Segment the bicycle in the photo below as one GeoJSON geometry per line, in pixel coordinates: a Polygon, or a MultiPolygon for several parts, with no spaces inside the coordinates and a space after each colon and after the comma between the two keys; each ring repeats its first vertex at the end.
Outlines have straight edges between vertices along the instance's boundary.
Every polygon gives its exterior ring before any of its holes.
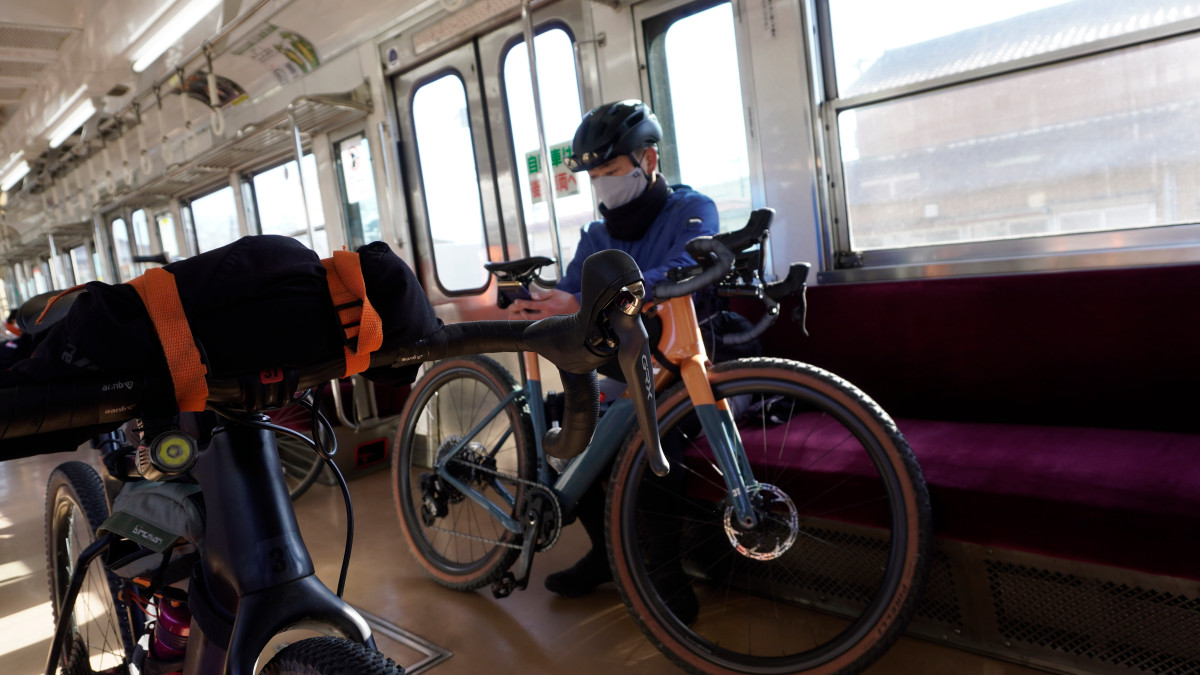
{"type": "MultiPolygon", "coordinates": [[[[867,396],[845,380],[807,364],[759,357],[709,365],[690,294],[716,283],[720,295],[754,297],[764,302],[764,316],[752,329],[726,339],[728,343],[751,340],[774,321],[781,298],[802,291],[808,265],[796,264],[784,281],[762,284],[763,251],[773,211],[759,210],[743,230],[691,242],[689,252],[702,264],[674,273],[675,282],[658,286],[647,312],[663,321],[652,390],[660,391],[656,411],[672,470],[664,479],[645,472],[646,437],[629,412],[640,393],[614,401],[600,420],[588,448],[559,473],[553,470],[538,439],[547,424],[536,355],[524,354],[525,386],[489,357],[473,356],[437,362],[415,383],[401,420],[393,463],[394,495],[403,532],[419,565],[440,584],[463,591],[490,586],[498,598],[527,586],[532,554],[552,547],[586,491],[611,463],[606,508],[608,560],[625,605],[647,638],[679,666],[696,673],[850,673],[864,669],[894,643],[914,613],[928,569],[932,539],[929,498],[919,466],[894,422],[867,396]],[[545,505],[537,524],[520,518],[530,494],[545,505]]],[[[501,282],[529,284],[546,258],[491,265],[501,282]]]]}
{"type": "MultiPolygon", "coordinates": [[[[296,641],[271,657],[261,673],[400,674],[403,670],[376,650],[369,625],[342,599],[353,535],[353,515],[346,487],[326,448],[315,448],[341,484],[347,507],[347,544],[336,594],[319,581],[299,532],[275,442],[275,434],[303,435],[268,422],[261,409],[290,404],[305,405],[302,394],[339,375],[348,367],[344,357],[315,365],[236,376],[207,374],[206,412],[184,412],[168,419],[150,414],[173,389],[170,379],[150,377],[76,379],[0,388],[0,440],[133,420],[138,424],[97,437],[105,479],[84,462],[67,462],[53,471],[48,484],[47,536],[50,588],[57,624],[45,672],[84,673],[252,673],[270,638],[289,628],[311,628],[328,635],[296,641]],[[183,510],[171,531],[154,526],[145,495],[160,505],[167,499],[183,510]]],[[[568,453],[581,451],[595,424],[593,368],[616,356],[634,377],[649,348],[640,340],[640,272],[629,256],[599,254],[584,267],[590,290],[581,313],[533,322],[480,322],[445,326],[413,345],[382,345],[370,355],[370,368],[393,367],[480,351],[538,350],[560,366],[572,396],[567,413],[571,427],[549,434],[545,442],[568,453]]],[[[655,436],[652,393],[643,406],[649,435],[655,436]]],[[[313,412],[324,431],[316,437],[333,438],[327,419],[313,412]]]]}

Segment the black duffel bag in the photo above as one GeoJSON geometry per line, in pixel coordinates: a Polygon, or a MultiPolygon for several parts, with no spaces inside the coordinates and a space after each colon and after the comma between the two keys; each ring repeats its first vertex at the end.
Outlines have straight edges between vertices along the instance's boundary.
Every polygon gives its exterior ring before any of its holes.
{"type": "MultiPolygon", "coordinates": [[[[173,274],[190,329],[209,373],[218,377],[242,375],[272,368],[289,369],[325,363],[342,355],[346,343],[326,282],[326,269],[313,251],[291,238],[272,235],[248,236],[220,248],[164,267],[173,274]]],[[[63,318],[40,336],[32,355],[0,373],[0,387],[84,377],[170,377],[166,358],[154,327],[137,292],[129,284],[86,283],[63,318]]],[[[412,344],[441,326],[411,269],[381,241],[357,249],[368,298],[382,320],[385,344],[412,344]]],[[[71,449],[108,428],[92,427],[0,441],[0,460],[71,449]]],[[[371,379],[406,384],[414,380],[418,366],[368,370],[362,374],[371,379]]]]}

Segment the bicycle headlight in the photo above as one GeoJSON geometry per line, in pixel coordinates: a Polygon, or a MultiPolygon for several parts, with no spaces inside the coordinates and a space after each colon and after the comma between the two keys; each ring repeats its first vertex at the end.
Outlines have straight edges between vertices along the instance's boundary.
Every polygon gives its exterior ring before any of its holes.
{"type": "Polygon", "coordinates": [[[158,434],[147,446],[140,447],[137,458],[138,470],[144,477],[153,478],[154,473],[169,475],[180,474],[191,468],[198,459],[198,447],[196,441],[189,435],[177,430],[158,434]]]}

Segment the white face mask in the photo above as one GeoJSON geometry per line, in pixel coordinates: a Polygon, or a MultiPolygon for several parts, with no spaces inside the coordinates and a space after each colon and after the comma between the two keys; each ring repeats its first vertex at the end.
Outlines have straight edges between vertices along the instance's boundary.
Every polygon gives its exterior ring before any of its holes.
{"type": "Polygon", "coordinates": [[[610,176],[603,176],[591,178],[591,184],[603,206],[607,209],[614,209],[624,205],[635,199],[645,191],[649,184],[642,169],[639,167],[624,175],[610,176]]]}

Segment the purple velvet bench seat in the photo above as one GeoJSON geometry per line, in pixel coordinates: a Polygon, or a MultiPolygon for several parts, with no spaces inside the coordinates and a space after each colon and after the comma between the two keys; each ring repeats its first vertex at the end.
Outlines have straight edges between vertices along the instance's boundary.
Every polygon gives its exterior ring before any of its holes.
{"type": "Polygon", "coordinates": [[[1138,268],[816,286],[808,290],[808,338],[800,337],[796,324],[781,319],[764,338],[765,353],[805,361],[837,373],[858,385],[893,415],[912,446],[931,488],[936,537],[1189,579],[1200,579],[1200,264],[1138,268]]]}

